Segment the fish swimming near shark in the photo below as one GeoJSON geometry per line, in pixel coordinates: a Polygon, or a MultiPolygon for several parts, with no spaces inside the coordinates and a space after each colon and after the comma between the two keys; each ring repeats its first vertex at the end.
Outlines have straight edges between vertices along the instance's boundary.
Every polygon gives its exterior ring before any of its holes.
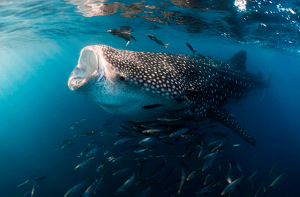
{"type": "Polygon", "coordinates": [[[132,38],[136,43],[136,41],[135,37],[132,36],[130,31],[130,27],[127,27],[123,28],[122,29],[120,28],[106,31],[113,35],[119,37],[120,37],[126,40],[127,41],[126,46],[128,45],[132,38]]]}
{"type": "Polygon", "coordinates": [[[147,35],[150,39],[154,41],[160,45],[164,46],[166,49],[169,44],[165,44],[160,40],[155,37],[155,36],[148,34],[147,35]]]}
{"type": "Polygon", "coordinates": [[[269,86],[269,79],[265,80],[259,75],[252,74],[246,71],[246,51],[242,50],[227,61],[221,61],[189,55],[145,52],[139,52],[117,49],[104,45],[92,45],[82,49],[79,59],[78,64],[72,72],[68,81],[68,85],[70,89],[95,102],[107,111],[126,120],[139,121],[146,121],[155,120],[158,118],[167,118],[165,112],[173,110],[179,110],[188,107],[183,114],[176,114],[177,118],[183,116],[210,118],[218,121],[232,130],[253,146],[255,144],[255,140],[223,106],[232,101],[239,100],[247,95],[249,91],[259,88],[264,88],[269,86]],[[142,106],[150,105],[154,103],[164,104],[164,108],[143,109],[142,106]]]}

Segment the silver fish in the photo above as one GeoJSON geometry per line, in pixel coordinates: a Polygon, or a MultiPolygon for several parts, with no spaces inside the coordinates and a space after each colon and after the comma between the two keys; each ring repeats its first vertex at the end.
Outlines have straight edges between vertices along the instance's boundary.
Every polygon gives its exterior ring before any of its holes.
{"type": "Polygon", "coordinates": [[[227,181],[230,185],[232,182],[232,167],[231,163],[229,163],[229,167],[227,177],[227,181]]]}
{"type": "Polygon", "coordinates": [[[95,187],[98,181],[97,178],[86,190],[82,197],[89,197],[94,190],[95,187]]]}
{"type": "Polygon", "coordinates": [[[211,152],[215,152],[216,151],[221,147],[223,143],[223,139],[222,139],[220,144],[212,149],[211,152]]]}
{"type": "Polygon", "coordinates": [[[203,151],[203,146],[199,145],[200,146],[200,150],[198,156],[198,158],[200,158],[203,151]]]}
{"type": "Polygon", "coordinates": [[[25,197],[29,196],[31,191],[28,191],[22,196],[25,197]]]}
{"type": "Polygon", "coordinates": [[[31,191],[31,197],[37,197],[36,191],[37,185],[36,181],[34,181],[33,187],[31,191]]]}
{"type": "Polygon", "coordinates": [[[122,193],[127,190],[129,186],[133,183],[135,175],[135,171],[132,176],[126,181],[124,183],[121,187],[119,187],[115,194],[117,195],[121,193],[122,193]]]}
{"type": "Polygon", "coordinates": [[[212,152],[214,153],[211,153],[205,156],[203,159],[206,159],[214,155],[219,154],[216,152],[212,152]]]}
{"type": "Polygon", "coordinates": [[[27,180],[24,182],[16,186],[16,188],[25,186],[30,180],[29,178],[28,180],[27,180]]]}
{"type": "Polygon", "coordinates": [[[275,162],[270,171],[268,175],[268,177],[270,177],[274,170],[278,162],[279,161],[275,162]]]}
{"type": "Polygon", "coordinates": [[[237,164],[237,168],[238,168],[241,173],[242,171],[242,170],[238,162],[237,164]]]}
{"type": "Polygon", "coordinates": [[[213,189],[213,184],[211,184],[203,188],[198,192],[195,193],[198,195],[202,195],[208,192],[213,189]]]}
{"type": "Polygon", "coordinates": [[[164,130],[160,129],[148,129],[141,132],[144,133],[152,133],[161,132],[164,130]]]}
{"type": "Polygon", "coordinates": [[[102,148],[100,147],[96,147],[94,148],[85,155],[87,157],[89,157],[94,155],[102,148]]]}
{"type": "Polygon", "coordinates": [[[189,128],[183,128],[181,129],[176,131],[170,134],[169,137],[174,137],[179,136],[185,133],[191,129],[189,128]]]}
{"type": "Polygon", "coordinates": [[[189,181],[194,178],[198,175],[199,175],[202,170],[202,168],[199,168],[195,170],[189,174],[186,180],[187,181],[189,181]]]}
{"type": "Polygon", "coordinates": [[[178,195],[180,195],[182,191],[182,188],[186,180],[186,174],[183,167],[182,168],[182,175],[180,185],[178,191],[178,195]]]}
{"type": "Polygon", "coordinates": [[[91,157],[93,158],[90,158],[84,161],[75,167],[75,171],[76,170],[80,168],[82,168],[86,165],[92,160],[96,157],[91,157]]]}
{"type": "Polygon", "coordinates": [[[279,180],[284,174],[285,176],[285,173],[283,173],[277,177],[270,185],[270,187],[273,187],[279,180]]]}
{"type": "Polygon", "coordinates": [[[257,172],[257,169],[255,172],[250,175],[247,181],[252,181],[252,179],[257,172]]]}
{"type": "Polygon", "coordinates": [[[150,150],[147,148],[143,148],[145,149],[135,150],[134,153],[140,153],[150,150]]]}
{"type": "Polygon", "coordinates": [[[216,140],[211,142],[206,146],[210,147],[220,142],[221,144],[222,140],[216,140]]]}
{"type": "Polygon", "coordinates": [[[87,154],[87,153],[89,149],[89,147],[86,148],[80,153],[79,154],[77,157],[82,157],[87,154]]]}
{"type": "Polygon", "coordinates": [[[202,169],[202,171],[206,170],[207,168],[211,166],[216,156],[216,154],[214,154],[210,157],[211,158],[207,160],[204,165],[202,169]]]}
{"type": "Polygon", "coordinates": [[[73,195],[73,194],[79,190],[87,183],[88,179],[87,177],[86,179],[81,182],[68,190],[64,196],[64,197],[68,197],[73,195]]]}
{"type": "Polygon", "coordinates": [[[98,182],[94,189],[94,194],[96,194],[102,187],[103,182],[104,178],[104,173],[103,173],[98,182]]]}
{"type": "Polygon", "coordinates": [[[114,143],[114,146],[121,145],[119,144],[124,144],[129,142],[133,139],[131,138],[123,138],[119,140],[114,143]]]}
{"type": "Polygon", "coordinates": [[[137,197],[145,197],[149,194],[153,187],[151,186],[148,187],[140,193],[137,197]]]}
{"type": "Polygon", "coordinates": [[[206,185],[214,176],[217,172],[215,169],[213,172],[208,174],[205,178],[204,185],[206,185]]]}
{"type": "Polygon", "coordinates": [[[221,195],[225,195],[227,193],[231,190],[234,189],[237,184],[241,181],[244,176],[243,174],[241,177],[233,181],[228,185],[227,185],[223,191],[222,191],[221,195]]]}
{"type": "Polygon", "coordinates": [[[122,174],[132,169],[133,168],[126,168],[122,169],[113,173],[112,175],[115,176],[122,174]]]}
{"type": "Polygon", "coordinates": [[[149,143],[155,140],[157,138],[153,137],[149,137],[145,138],[139,142],[137,143],[143,145],[147,143],[149,143]]]}

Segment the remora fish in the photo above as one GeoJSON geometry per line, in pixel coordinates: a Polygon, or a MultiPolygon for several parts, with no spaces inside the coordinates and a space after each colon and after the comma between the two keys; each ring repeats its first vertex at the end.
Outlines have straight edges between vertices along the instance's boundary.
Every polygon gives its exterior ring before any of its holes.
{"type": "Polygon", "coordinates": [[[160,45],[164,46],[166,49],[169,44],[165,44],[160,40],[159,40],[155,37],[153,35],[147,34],[147,35],[150,39],[154,41],[160,45]]]}
{"type": "Polygon", "coordinates": [[[220,122],[235,132],[252,145],[256,144],[254,138],[249,134],[245,130],[227,110],[222,107],[230,101],[244,98],[249,91],[258,88],[269,87],[269,80],[263,80],[259,77],[246,71],[246,51],[240,51],[227,61],[207,60],[199,57],[177,54],[138,52],[133,51],[116,49],[105,45],[95,45],[83,48],[79,58],[78,64],[70,75],[68,82],[69,88],[74,91],[95,102],[109,112],[117,116],[123,117],[127,120],[142,121],[146,121],[154,120],[158,117],[164,117],[166,111],[179,110],[185,107],[191,107],[185,114],[189,116],[203,118],[210,118],[220,122]],[[151,113],[146,113],[141,107],[152,103],[159,103],[165,105],[165,107],[152,109],[151,113]],[[177,95],[183,95],[178,97],[175,99],[177,95]]]}
{"type": "Polygon", "coordinates": [[[188,43],[186,41],[186,44],[188,47],[193,53],[195,55],[196,50],[194,50],[192,46],[188,43]]]}
{"type": "Polygon", "coordinates": [[[129,28],[123,29],[117,28],[119,29],[110,30],[106,31],[113,35],[119,37],[120,37],[126,40],[127,41],[126,46],[128,45],[131,39],[132,38],[136,43],[136,39],[131,35],[130,30],[129,28]]]}

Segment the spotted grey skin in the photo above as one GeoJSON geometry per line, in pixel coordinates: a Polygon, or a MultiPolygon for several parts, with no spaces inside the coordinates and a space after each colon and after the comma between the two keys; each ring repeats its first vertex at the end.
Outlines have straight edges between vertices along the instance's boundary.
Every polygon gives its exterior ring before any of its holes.
{"type": "Polygon", "coordinates": [[[78,64],[70,75],[68,83],[70,89],[75,91],[87,98],[96,102],[107,111],[126,119],[135,121],[155,119],[160,116],[164,115],[166,111],[175,110],[190,107],[188,111],[189,116],[204,117],[215,119],[231,129],[252,145],[256,142],[222,106],[232,100],[237,100],[245,97],[248,91],[257,88],[267,87],[269,82],[263,81],[260,77],[247,72],[245,67],[246,57],[246,51],[242,51],[238,53],[226,62],[213,60],[209,58],[177,54],[138,52],[117,49],[104,45],[95,45],[93,46],[88,46],[82,49],[78,64]],[[152,105],[157,104],[165,105],[165,107],[150,109],[143,109],[141,106],[152,105]]]}

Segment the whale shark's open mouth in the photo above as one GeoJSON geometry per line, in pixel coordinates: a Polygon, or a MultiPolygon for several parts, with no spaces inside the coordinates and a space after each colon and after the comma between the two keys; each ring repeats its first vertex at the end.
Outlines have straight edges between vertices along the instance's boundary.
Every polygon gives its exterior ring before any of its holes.
{"type": "Polygon", "coordinates": [[[79,88],[85,84],[93,78],[98,78],[97,81],[98,81],[103,77],[104,73],[104,69],[100,59],[99,59],[97,54],[92,50],[87,49],[83,49],[81,52],[80,58],[79,59],[78,64],[74,69],[71,74],[68,81],[68,85],[71,90],[75,90],[79,88]]]}

